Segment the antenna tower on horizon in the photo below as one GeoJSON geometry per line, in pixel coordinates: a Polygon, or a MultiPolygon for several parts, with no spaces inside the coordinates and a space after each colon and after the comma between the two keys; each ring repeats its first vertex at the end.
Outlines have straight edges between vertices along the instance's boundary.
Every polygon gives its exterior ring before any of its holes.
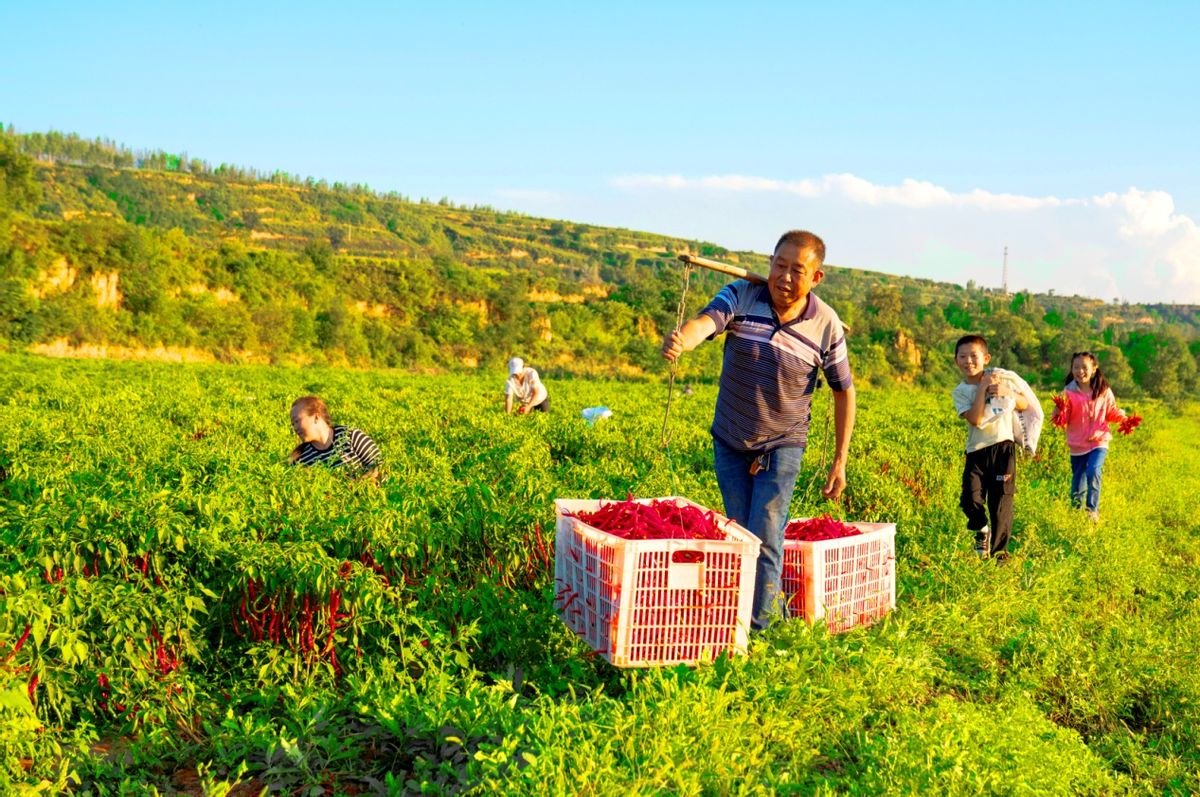
{"type": "Polygon", "coordinates": [[[1008,274],[1007,261],[1008,247],[1005,245],[1003,255],[1002,284],[1002,291],[1006,296],[1008,293],[1008,274]]]}

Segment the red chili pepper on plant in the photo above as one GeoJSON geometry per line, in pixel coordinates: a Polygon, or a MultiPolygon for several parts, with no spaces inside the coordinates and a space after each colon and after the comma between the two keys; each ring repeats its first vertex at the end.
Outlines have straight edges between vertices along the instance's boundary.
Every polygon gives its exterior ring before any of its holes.
{"type": "Polygon", "coordinates": [[[27,623],[23,633],[5,659],[5,662],[11,661],[13,657],[17,654],[27,640],[31,632],[31,625],[27,623]]]}

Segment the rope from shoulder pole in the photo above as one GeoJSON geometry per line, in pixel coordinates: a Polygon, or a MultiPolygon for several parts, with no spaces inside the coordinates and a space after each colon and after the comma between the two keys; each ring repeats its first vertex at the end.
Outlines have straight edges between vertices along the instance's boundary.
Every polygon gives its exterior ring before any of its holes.
{"type": "MultiPolygon", "coordinates": [[[[809,480],[804,492],[804,499],[807,503],[810,498],[814,485],[819,484],[827,477],[827,466],[830,437],[831,422],[833,414],[833,401],[831,396],[826,409],[820,466],[809,480]]],[[[822,383],[818,377],[818,390],[822,383]]]]}
{"type": "Polygon", "coordinates": [[[821,462],[821,469],[823,473],[826,468],[829,445],[830,423],[833,411],[833,407],[834,403],[832,394],[827,404],[825,421],[821,462]]]}
{"type": "MultiPolygon", "coordinates": [[[[668,423],[670,414],[673,389],[678,363],[678,356],[671,364],[668,383],[668,389],[661,436],[663,450],[668,448],[670,439],[668,423]]],[[[690,279],[690,275],[693,267],[690,263],[685,263],[683,274],[683,285],[677,309],[677,317],[674,331],[678,332],[683,325],[686,307],[686,302],[690,279]]]]}

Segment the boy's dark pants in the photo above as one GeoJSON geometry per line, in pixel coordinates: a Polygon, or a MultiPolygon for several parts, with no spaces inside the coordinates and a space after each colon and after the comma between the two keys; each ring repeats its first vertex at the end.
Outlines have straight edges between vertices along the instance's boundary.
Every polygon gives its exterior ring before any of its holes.
{"type": "Polygon", "coordinates": [[[968,519],[968,529],[977,533],[977,543],[981,541],[978,534],[987,525],[990,516],[991,537],[989,553],[994,554],[1006,550],[1011,534],[1013,515],[1013,497],[1015,490],[1015,444],[1011,441],[1004,441],[967,454],[963,473],[961,506],[968,519]]]}

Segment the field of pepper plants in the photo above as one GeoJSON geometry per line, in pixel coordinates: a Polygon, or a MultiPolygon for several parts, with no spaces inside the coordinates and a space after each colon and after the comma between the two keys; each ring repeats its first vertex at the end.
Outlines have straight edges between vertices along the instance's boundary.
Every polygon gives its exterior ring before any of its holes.
{"type": "Polygon", "coordinates": [[[1200,407],[1140,404],[1143,426],[1112,443],[1098,525],[1067,506],[1068,458],[1060,431],[1047,428],[1040,458],[1019,463],[1014,552],[1006,563],[977,560],[957,504],[963,432],[946,392],[888,389],[861,392],[847,493],[839,506],[820,499],[829,391],[820,394],[792,516],[896,523],[897,609],[874,626],[837,634],[793,620],[751,639],[748,655],[692,666],[621,671],[588,651],[554,614],[553,499],[681,496],[720,510],[707,430],[716,388],[702,383],[672,401],[670,450],[661,448],[664,384],[548,380],[554,412],[509,418],[502,413],[502,373],[493,379],[342,370],[50,360],[3,354],[0,376],[0,793],[157,794],[362,794],[393,793],[629,794],[858,793],[1188,794],[1200,792],[1200,542],[1194,497],[1200,493],[1200,407]],[[379,484],[285,464],[295,440],[287,416],[292,399],[311,392],[326,398],[335,421],[367,430],[384,451],[384,477],[379,484]],[[610,406],[614,417],[589,427],[579,411],[594,404],[610,406]]]}

